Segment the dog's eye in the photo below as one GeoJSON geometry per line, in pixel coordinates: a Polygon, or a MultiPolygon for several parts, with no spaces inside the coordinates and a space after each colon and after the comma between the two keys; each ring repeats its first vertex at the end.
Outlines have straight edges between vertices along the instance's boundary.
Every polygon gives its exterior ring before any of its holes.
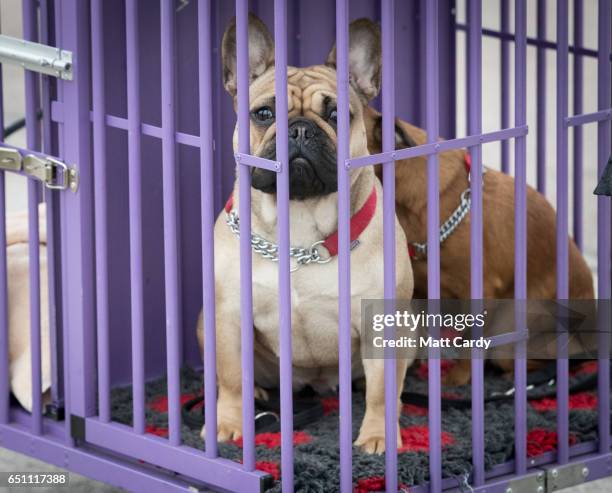
{"type": "Polygon", "coordinates": [[[334,108],[330,111],[328,118],[328,120],[334,124],[334,125],[337,124],[337,110],[338,109],[334,108]]]}
{"type": "Polygon", "coordinates": [[[271,108],[267,106],[263,106],[251,112],[252,116],[257,123],[267,123],[265,124],[271,123],[274,118],[273,112],[271,108]]]}

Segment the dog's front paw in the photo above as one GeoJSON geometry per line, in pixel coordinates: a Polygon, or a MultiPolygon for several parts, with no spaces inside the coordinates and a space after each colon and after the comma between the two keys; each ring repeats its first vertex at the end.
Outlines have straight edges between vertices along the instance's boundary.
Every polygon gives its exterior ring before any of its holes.
{"type": "Polygon", "coordinates": [[[221,421],[218,425],[217,441],[224,442],[233,440],[237,440],[238,438],[242,437],[242,422],[221,421]]]}
{"type": "MultiPolygon", "coordinates": [[[[242,424],[239,420],[239,422],[225,420],[221,420],[218,422],[217,433],[217,442],[225,442],[239,439],[242,435],[242,424]]],[[[202,439],[206,439],[206,426],[203,426],[200,435],[202,439]]]]}
{"type": "Polygon", "coordinates": [[[380,436],[371,436],[365,437],[361,432],[359,436],[354,443],[354,445],[360,448],[362,452],[370,454],[380,454],[384,453],[385,449],[385,439],[384,435],[380,436]]]}
{"type": "MultiPolygon", "coordinates": [[[[362,452],[372,454],[381,454],[385,452],[385,436],[384,421],[381,426],[373,424],[368,424],[364,422],[357,439],[354,443],[354,445],[360,448],[362,452]]],[[[397,447],[399,450],[402,446],[402,440],[398,423],[397,434],[397,447]]]]}

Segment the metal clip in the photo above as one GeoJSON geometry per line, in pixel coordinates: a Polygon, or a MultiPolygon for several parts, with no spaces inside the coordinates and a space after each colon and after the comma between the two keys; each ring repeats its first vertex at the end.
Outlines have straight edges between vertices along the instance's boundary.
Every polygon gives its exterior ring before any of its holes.
{"type": "Polygon", "coordinates": [[[14,149],[1,147],[0,150],[0,169],[4,170],[15,171],[20,171],[22,166],[22,158],[20,153],[14,149]]]}
{"type": "Polygon", "coordinates": [[[42,158],[32,154],[28,154],[23,159],[23,169],[26,174],[44,183],[46,188],[53,190],[65,190],[69,189],[73,192],[78,191],[79,180],[78,171],[74,168],[70,168],[64,163],[58,160],[48,157],[42,158]]]}

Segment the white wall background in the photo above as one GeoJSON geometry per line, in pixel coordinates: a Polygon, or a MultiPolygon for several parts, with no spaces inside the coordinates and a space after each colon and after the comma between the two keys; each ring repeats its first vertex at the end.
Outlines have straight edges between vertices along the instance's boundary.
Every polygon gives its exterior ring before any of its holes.
{"type": "MultiPolygon", "coordinates": [[[[597,124],[583,125],[583,224],[584,252],[592,269],[596,271],[597,223],[597,201],[592,193],[597,181],[597,124]]],[[[500,40],[492,37],[483,37],[482,61],[483,109],[483,132],[501,129],[501,77],[500,40]]],[[[554,50],[547,50],[546,71],[547,84],[546,194],[554,206],[556,202],[556,55],[554,50]]],[[[527,115],[529,130],[527,156],[528,181],[535,189],[537,168],[536,153],[536,126],[538,107],[536,96],[536,47],[528,45],[527,52],[527,115]]],[[[466,32],[459,32],[457,46],[457,132],[459,136],[466,134],[466,81],[464,75],[466,71],[466,32]]],[[[583,113],[597,111],[597,59],[583,56],[583,113]]],[[[597,50],[597,0],[583,0],[583,47],[597,50]]],[[[483,28],[500,30],[500,0],[483,0],[483,28]]],[[[499,169],[501,161],[500,144],[488,144],[483,147],[483,164],[499,169]]],[[[546,32],[549,41],[556,41],[556,1],[547,0],[546,32]]],[[[573,161],[573,131],[569,130],[570,214],[570,235],[573,227],[573,161]]],[[[537,0],[528,0],[528,37],[535,37],[537,28],[537,0]]],[[[514,43],[509,44],[510,61],[511,125],[514,120],[514,43]]],[[[573,115],[573,55],[569,56],[569,114],[573,115]]],[[[466,23],[466,0],[457,0],[458,23],[466,23]]],[[[573,44],[573,0],[569,0],[569,43],[573,44]]],[[[510,1],[510,31],[514,32],[514,1],[510,1]]],[[[510,166],[513,171],[514,155],[514,144],[510,141],[510,166]]]]}

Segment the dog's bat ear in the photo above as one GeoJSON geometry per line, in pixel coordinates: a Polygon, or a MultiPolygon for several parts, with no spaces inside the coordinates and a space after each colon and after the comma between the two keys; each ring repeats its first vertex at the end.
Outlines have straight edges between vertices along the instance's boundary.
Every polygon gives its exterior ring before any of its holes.
{"type": "MultiPolygon", "coordinates": [[[[349,26],[349,68],[351,84],[366,103],[376,96],[379,92],[381,84],[381,74],[382,58],[380,29],[378,25],[369,19],[362,18],[352,22],[349,26]]],[[[336,68],[336,45],[334,44],[326,60],[326,65],[336,68]]]]}
{"type": "MultiPolygon", "coordinates": [[[[253,14],[249,13],[249,24],[248,28],[249,34],[249,84],[263,73],[274,64],[274,41],[268,29],[261,19],[253,14]]],[[[222,44],[223,83],[226,90],[234,97],[237,91],[237,66],[236,19],[233,18],[226,30],[223,37],[222,44]]]]}

